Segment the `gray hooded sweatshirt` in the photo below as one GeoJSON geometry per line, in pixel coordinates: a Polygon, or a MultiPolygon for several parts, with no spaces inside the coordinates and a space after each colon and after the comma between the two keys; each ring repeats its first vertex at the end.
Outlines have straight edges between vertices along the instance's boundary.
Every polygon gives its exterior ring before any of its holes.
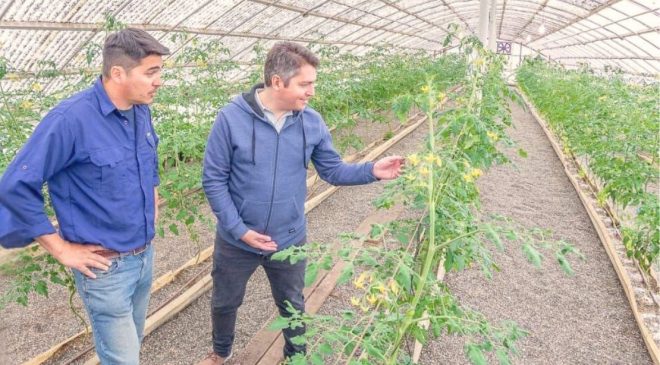
{"type": "Polygon", "coordinates": [[[345,164],[332,145],[331,135],[320,114],[308,107],[289,116],[279,133],[264,115],[255,98],[256,89],[263,88],[263,84],[254,86],[251,91],[238,96],[220,110],[208,138],[203,167],[203,187],[211,207],[218,220],[217,233],[222,239],[235,246],[256,253],[262,253],[241,241],[241,237],[250,229],[269,236],[277,243],[278,251],[302,241],[306,234],[306,219],[304,213],[304,205],[307,191],[306,186],[307,168],[310,160],[321,178],[332,185],[351,185],[366,184],[377,180],[373,174],[373,162],[358,164],[345,164]]]}

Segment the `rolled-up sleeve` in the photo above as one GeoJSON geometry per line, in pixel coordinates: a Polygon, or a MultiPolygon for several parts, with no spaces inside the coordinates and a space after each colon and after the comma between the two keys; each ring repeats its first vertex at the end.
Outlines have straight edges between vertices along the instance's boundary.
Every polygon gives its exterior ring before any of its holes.
{"type": "Polygon", "coordinates": [[[5,247],[19,247],[30,243],[33,239],[42,235],[54,233],[55,230],[44,210],[44,200],[42,189],[45,182],[68,165],[73,157],[75,138],[62,114],[55,112],[51,112],[38,124],[33,134],[16,156],[0,179],[0,244],[5,247]]]}

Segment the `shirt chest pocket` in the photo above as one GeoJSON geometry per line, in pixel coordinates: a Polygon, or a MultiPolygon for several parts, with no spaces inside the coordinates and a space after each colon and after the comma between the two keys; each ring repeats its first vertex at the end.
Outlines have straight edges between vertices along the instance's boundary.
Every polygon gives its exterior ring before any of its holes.
{"type": "Polygon", "coordinates": [[[130,149],[120,146],[94,151],[90,153],[90,161],[93,166],[95,178],[95,189],[112,197],[121,197],[125,192],[131,171],[132,164],[131,153],[130,149]]]}
{"type": "Polygon", "coordinates": [[[139,146],[140,162],[147,177],[149,174],[154,174],[154,167],[158,164],[156,150],[156,142],[153,135],[151,133],[147,133],[145,136],[146,143],[141,143],[139,146]]]}

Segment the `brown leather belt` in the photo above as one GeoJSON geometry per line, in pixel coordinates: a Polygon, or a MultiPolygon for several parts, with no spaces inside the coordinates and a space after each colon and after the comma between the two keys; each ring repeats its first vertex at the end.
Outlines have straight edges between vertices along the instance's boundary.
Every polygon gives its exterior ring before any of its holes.
{"type": "Polygon", "coordinates": [[[109,249],[104,249],[93,252],[105,258],[110,259],[126,256],[137,255],[146,251],[150,244],[146,244],[130,251],[121,252],[109,249]]]}

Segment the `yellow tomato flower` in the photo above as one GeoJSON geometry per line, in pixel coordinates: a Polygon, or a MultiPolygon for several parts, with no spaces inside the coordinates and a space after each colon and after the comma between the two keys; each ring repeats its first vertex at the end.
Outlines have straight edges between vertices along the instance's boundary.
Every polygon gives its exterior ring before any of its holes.
{"type": "Polygon", "coordinates": [[[373,294],[369,294],[367,297],[367,301],[372,305],[374,305],[376,303],[377,299],[376,295],[373,294]]]}
{"type": "Polygon", "coordinates": [[[396,295],[398,295],[399,291],[399,287],[396,281],[394,280],[390,280],[389,285],[391,292],[395,294],[396,295]]]}
{"type": "Polygon", "coordinates": [[[386,293],[387,289],[383,284],[382,282],[380,283],[378,283],[375,288],[382,294],[386,293]]]}
{"type": "Polygon", "coordinates": [[[432,165],[435,164],[438,166],[441,166],[442,164],[442,160],[436,155],[430,153],[425,156],[425,161],[432,165]]]}
{"type": "Polygon", "coordinates": [[[41,92],[43,90],[43,86],[39,83],[36,83],[36,82],[31,85],[32,90],[36,92],[41,92]]]}
{"type": "Polygon", "coordinates": [[[427,85],[425,85],[421,87],[421,91],[424,93],[428,93],[429,91],[429,86],[427,85]]]}
{"type": "Polygon", "coordinates": [[[405,174],[405,178],[408,182],[412,182],[416,180],[416,179],[415,175],[409,174],[407,174],[406,176],[405,174]]]}
{"type": "Polygon", "coordinates": [[[365,311],[365,313],[369,311],[370,307],[365,305],[361,305],[363,306],[360,306],[360,308],[364,313],[365,311]]]}
{"type": "Polygon", "coordinates": [[[474,181],[474,179],[472,175],[468,174],[464,174],[463,177],[464,180],[469,183],[474,181]]]}
{"type": "Polygon", "coordinates": [[[477,169],[473,169],[470,173],[472,176],[476,178],[482,175],[483,173],[484,172],[480,169],[476,168],[477,169]]]}
{"type": "Polygon", "coordinates": [[[352,305],[357,307],[358,306],[360,305],[360,301],[359,299],[355,297],[351,297],[351,299],[350,300],[352,305]]]}
{"type": "Polygon", "coordinates": [[[408,160],[413,167],[419,164],[420,160],[419,156],[417,154],[413,154],[408,156],[408,160]]]}
{"type": "Polygon", "coordinates": [[[446,97],[446,94],[441,92],[439,93],[438,94],[438,100],[442,102],[446,97]]]}
{"type": "Polygon", "coordinates": [[[367,280],[368,273],[366,272],[362,272],[357,279],[353,281],[354,286],[359,289],[364,289],[364,283],[366,278],[367,280]]]}
{"type": "Polygon", "coordinates": [[[489,131],[488,130],[487,135],[490,139],[494,141],[498,141],[499,137],[495,132],[489,131]]]}
{"type": "Polygon", "coordinates": [[[430,174],[430,170],[427,167],[423,166],[425,167],[421,167],[419,171],[420,173],[420,175],[424,176],[424,177],[429,175],[430,174]]]}
{"type": "Polygon", "coordinates": [[[31,109],[31,108],[33,105],[34,104],[30,101],[28,100],[24,100],[20,103],[20,107],[23,109],[31,109]]]}

